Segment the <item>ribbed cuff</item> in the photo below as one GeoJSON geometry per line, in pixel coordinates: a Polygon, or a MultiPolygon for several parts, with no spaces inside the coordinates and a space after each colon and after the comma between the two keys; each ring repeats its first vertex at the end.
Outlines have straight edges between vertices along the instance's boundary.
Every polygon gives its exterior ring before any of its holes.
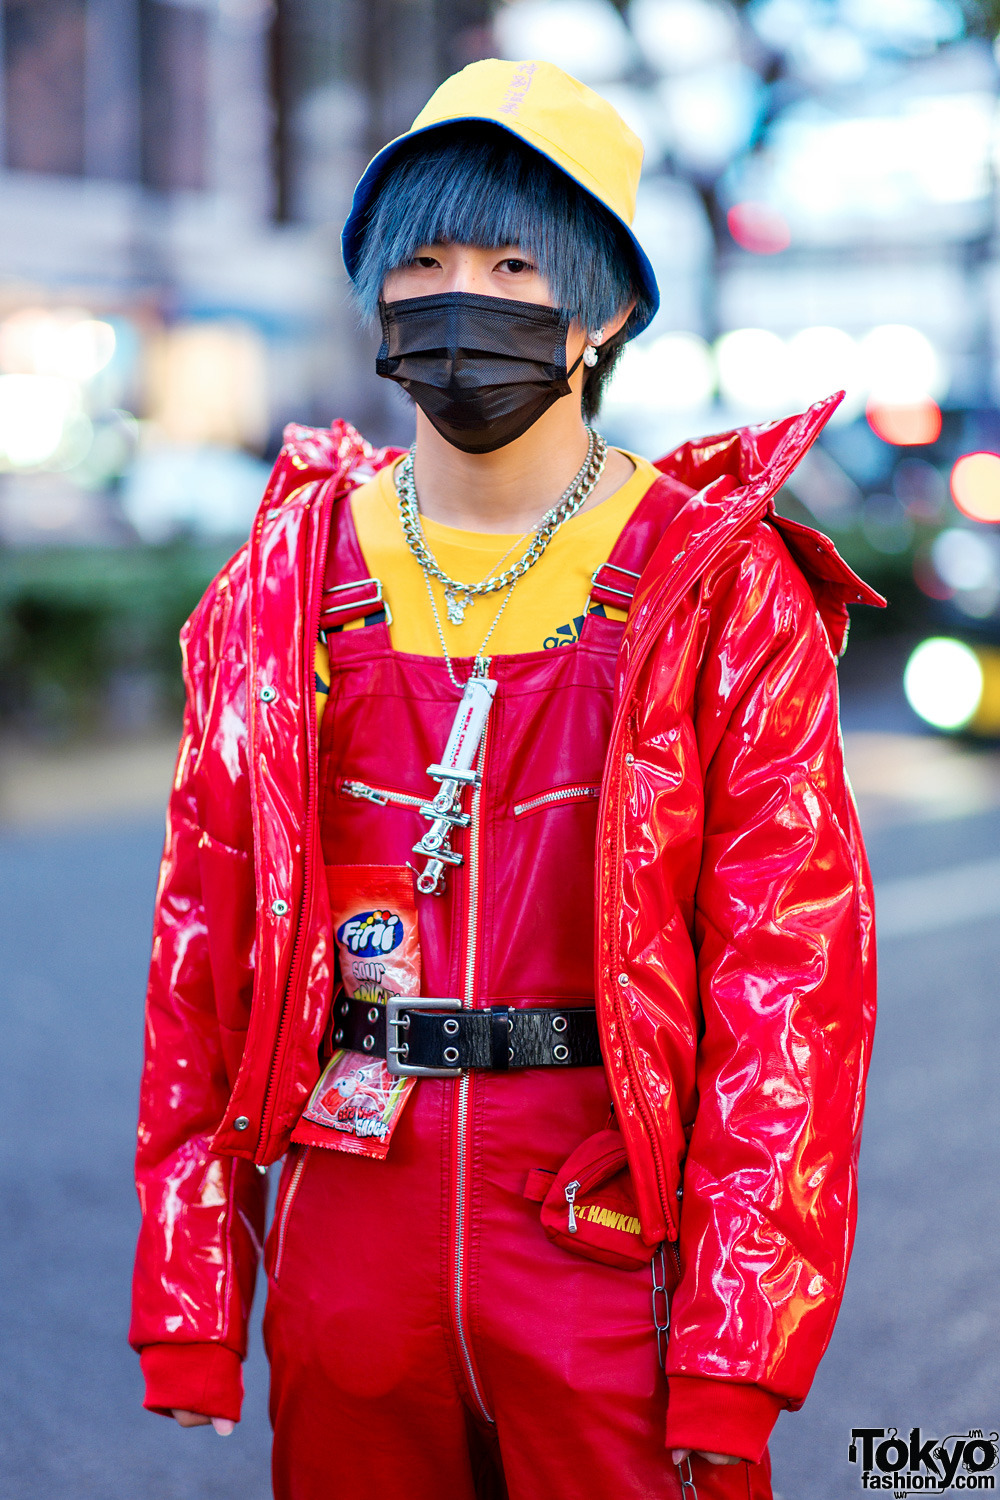
{"type": "Polygon", "coordinates": [[[232,1349],[213,1343],[194,1344],[158,1344],[145,1347],[140,1354],[141,1367],[146,1383],[145,1408],[169,1416],[174,1408],[194,1412],[210,1417],[222,1417],[236,1422],[240,1420],[243,1392],[240,1358],[232,1349]]]}
{"type": "Polygon", "coordinates": [[[687,1448],[745,1458],[755,1463],[760,1461],[777,1418],[786,1403],[780,1398],[756,1385],[713,1378],[678,1374],[668,1376],[668,1405],[666,1431],[667,1449],[687,1448]]]}

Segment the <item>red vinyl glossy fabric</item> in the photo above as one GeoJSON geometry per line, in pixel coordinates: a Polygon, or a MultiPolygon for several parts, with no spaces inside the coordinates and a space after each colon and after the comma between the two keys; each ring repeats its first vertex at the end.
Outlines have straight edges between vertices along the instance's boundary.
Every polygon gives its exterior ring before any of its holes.
{"type": "MultiPolygon", "coordinates": [[[[650,1269],[623,1271],[568,1255],[540,1233],[537,1208],[521,1191],[530,1165],[559,1162],[607,1117],[607,1086],[598,1068],[475,1078],[469,1107],[477,1189],[465,1321],[477,1388],[470,1388],[452,1313],[451,1247],[457,1090],[452,1083],[424,1080],[406,1107],[384,1163],[295,1146],[285,1167],[267,1257],[269,1275],[264,1334],[272,1366],[273,1486],[275,1500],[325,1500],[343,1496],[410,1500],[688,1500],[663,1441],[664,1387],[650,1320],[650,1269]],[[346,1246],[351,1246],[350,1275],[342,1274],[346,1246]]],[[[697,1458],[692,1465],[699,1500],[771,1500],[768,1457],[719,1468],[697,1458]]]]}
{"type": "MultiPolygon", "coordinates": [[[[874,1009],[874,953],[870,883],[840,749],[834,657],[843,644],[849,602],[880,602],[839,560],[826,538],[775,517],[771,499],[833,410],[832,400],[788,420],[687,446],[659,464],[675,503],[637,590],[616,661],[602,756],[592,957],[585,963],[578,928],[548,934],[517,983],[519,996],[552,994],[560,954],[596,995],[608,1086],[626,1143],[646,1243],[680,1237],[681,1277],[674,1299],[668,1371],[681,1384],[717,1379],[751,1385],[793,1408],[803,1401],[839,1307],[854,1228],[857,1147],[874,1009]]],[[[183,632],[188,705],[168,819],[154,930],[137,1169],[142,1213],[131,1338],[136,1347],[213,1345],[241,1357],[263,1217],[263,1166],[282,1156],[314,1081],[331,992],[332,962],[320,834],[313,655],[332,506],[383,461],[344,423],[326,432],[291,428],[249,540],[211,587],[183,632]]],[[[516,917],[531,921],[530,859],[497,916],[498,950],[516,917]]],[[[556,782],[562,720],[540,715],[531,754],[556,782]]],[[[551,862],[541,818],[531,832],[543,867],[551,862]]],[[[174,1405],[162,1379],[152,1405],[174,1405]]]]}

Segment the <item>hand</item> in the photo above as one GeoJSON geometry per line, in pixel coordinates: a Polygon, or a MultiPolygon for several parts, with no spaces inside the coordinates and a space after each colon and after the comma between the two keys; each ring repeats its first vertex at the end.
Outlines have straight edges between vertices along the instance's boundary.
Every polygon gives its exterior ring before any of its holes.
{"type": "Polygon", "coordinates": [[[235,1424],[232,1420],[219,1417],[209,1417],[203,1414],[181,1409],[172,1409],[172,1415],[181,1426],[186,1428],[211,1425],[219,1436],[227,1436],[233,1433],[235,1424]]]}
{"type": "Polygon", "coordinates": [[[742,1461],[739,1457],[700,1450],[683,1449],[672,1449],[672,1460],[675,1465],[680,1465],[686,1458],[697,1456],[714,1465],[732,1465],[742,1461]]]}

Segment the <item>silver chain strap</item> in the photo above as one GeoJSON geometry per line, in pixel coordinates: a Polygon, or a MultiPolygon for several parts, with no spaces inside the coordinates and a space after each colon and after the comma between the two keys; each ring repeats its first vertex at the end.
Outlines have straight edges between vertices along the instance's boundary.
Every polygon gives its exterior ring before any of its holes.
{"type": "Polygon", "coordinates": [[[656,1335],[658,1359],[661,1369],[665,1371],[668,1340],[670,1324],[670,1310],[664,1246],[662,1242],[652,1257],[651,1265],[652,1275],[652,1304],[653,1324],[656,1335]]]}
{"type": "Polygon", "coordinates": [[[477,583],[466,583],[453,579],[442,570],[431,552],[424,537],[413,473],[413,452],[408,453],[396,468],[394,476],[404,537],[411,552],[426,574],[438,580],[444,588],[450,623],[461,624],[465,611],[476,598],[501,591],[519,581],[541,557],[560,527],[579,510],[590,496],[603,474],[607,456],[607,445],[604,438],[588,427],[588,449],[584,463],[559,500],[541,518],[534,529],[534,536],[524,554],[508,568],[498,573],[495,565],[487,577],[477,583]]]}
{"type": "MultiPolygon", "coordinates": [[[[665,1373],[670,1321],[670,1308],[665,1256],[665,1247],[662,1242],[651,1259],[652,1285],[652,1313],[657,1345],[658,1362],[665,1373]]],[[[681,1500],[698,1500],[698,1493],[692,1472],[690,1455],[677,1466],[681,1487],[681,1500]]]]}
{"type": "Polygon", "coordinates": [[[692,1473],[690,1457],[686,1457],[677,1467],[681,1485],[681,1500],[698,1500],[698,1492],[692,1473]]]}

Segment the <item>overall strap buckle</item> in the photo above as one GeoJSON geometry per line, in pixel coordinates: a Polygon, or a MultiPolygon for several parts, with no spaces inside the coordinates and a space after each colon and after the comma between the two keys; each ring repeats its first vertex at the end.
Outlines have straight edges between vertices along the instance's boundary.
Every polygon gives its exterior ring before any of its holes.
{"type": "Polygon", "coordinates": [[[624,609],[631,602],[641,575],[635,571],[609,561],[604,563],[593,573],[590,600],[624,609]]]}
{"type": "Polygon", "coordinates": [[[348,583],[339,584],[324,588],[321,602],[320,617],[320,637],[325,641],[327,632],[373,613],[384,612],[386,623],[392,624],[388,605],[383,596],[381,579],[369,577],[348,583]]]}

